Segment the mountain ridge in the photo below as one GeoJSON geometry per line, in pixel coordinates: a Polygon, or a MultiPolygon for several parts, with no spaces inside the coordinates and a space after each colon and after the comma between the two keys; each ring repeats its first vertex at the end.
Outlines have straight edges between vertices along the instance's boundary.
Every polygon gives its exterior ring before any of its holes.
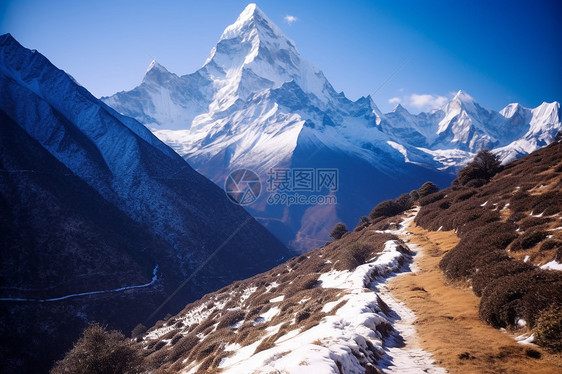
{"type": "MultiPolygon", "coordinates": [[[[484,109],[469,95],[461,90],[441,109],[415,115],[400,107],[384,115],[369,96],[353,101],[336,92],[320,70],[302,59],[295,45],[252,3],[242,13],[234,23],[226,28],[203,67],[194,73],[179,77],[167,72],[170,83],[150,86],[143,83],[129,92],[123,92],[101,99],[118,111],[138,119],[198,170],[222,187],[228,174],[238,169],[251,169],[264,181],[271,169],[297,167],[308,168],[331,167],[314,155],[319,152],[336,165],[375,176],[372,182],[382,174],[389,185],[398,185],[402,180],[404,191],[413,189],[430,179],[447,186],[454,174],[482,148],[492,148],[507,162],[548,144],[562,127],[559,102],[532,109],[517,106],[519,114],[506,117],[502,113],[511,114],[507,108],[500,112],[484,109]],[[347,160],[346,164],[337,163],[338,158],[347,160]],[[175,117],[168,123],[164,118],[175,117]]],[[[268,207],[263,199],[246,208],[255,216],[264,217],[263,224],[284,219],[285,228],[273,232],[286,243],[301,250],[312,248],[310,244],[298,243],[297,237],[308,237],[317,243],[328,238],[328,232],[312,234],[302,231],[304,209],[288,207],[290,217],[279,207],[268,207]]],[[[360,206],[351,200],[349,196],[365,196],[367,190],[361,190],[359,177],[348,172],[345,188],[336,194],[351,205],[337,206],[326,223],[342,221],[348,225],[354,224],[351,219],[359,214],[360,206]]],[[[380,189],[379,201],[392,196],[391,191],[380,189]]],[[[376,204],[374,198],[367,205],[376,204]]]]}

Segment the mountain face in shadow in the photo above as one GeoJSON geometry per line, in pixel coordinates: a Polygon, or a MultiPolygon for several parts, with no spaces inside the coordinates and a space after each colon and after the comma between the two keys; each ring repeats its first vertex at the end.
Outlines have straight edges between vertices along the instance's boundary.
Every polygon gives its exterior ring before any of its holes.
{"type": "Polygon", "coordinates": [[[0,36],[0,176],[2,235],[0,294],[2,337],[1,359],[5,367],[15,370],[44,371],[69,348],[87,322],[98,321],[127,332],[140,322],[150,323],[208,292],[240,279],[271,268],[292,253],[238,205],[232,204],[221,189],[191,168],[185,161],[137,121],[119,114],[94,97],[65,72],[58,69],[39,53],[22,47],[10,34],[0,36]]]}

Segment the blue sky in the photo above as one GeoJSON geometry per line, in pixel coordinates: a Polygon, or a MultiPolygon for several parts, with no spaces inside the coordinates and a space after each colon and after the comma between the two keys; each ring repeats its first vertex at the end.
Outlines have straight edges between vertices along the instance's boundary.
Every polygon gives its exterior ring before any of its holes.
{"type": "MultiPolygon", "coordinates": [[[[414,113],[443,103],[455,91],[463,89],[484,106],[498,110],[512,101],[532,108],[545,101],[562,101],[562,68],[560,7],[557,1],[365,1],[355,0],[339,1],[266,0],[255,2],[296,44],[302,56],[319,66],[338,92],[343,90],[351,100],[370,93],[382,111],[390,111],[399,101],[414,113]],[[391,76],[390,80],[378,89],[391,76]]],[[[26,47],[39,50],[56,65],[69,73],[98,97],[129,89],[139,84],[150,61],[156,59],[171,71],[180,75],[193,72],[202,65],[226,26],[232,23],[249,2],[234,0],[176,1],[119,0],[75,1],[48,0],[5,0],[0,3],[0,33],[9,32],[26,47]]]]}

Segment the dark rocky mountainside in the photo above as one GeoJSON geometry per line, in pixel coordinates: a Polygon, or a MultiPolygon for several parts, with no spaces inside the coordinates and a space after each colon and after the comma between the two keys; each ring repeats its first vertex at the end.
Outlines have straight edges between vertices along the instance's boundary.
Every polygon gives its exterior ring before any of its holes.
{"type": "Polygon", "coordinates": [[[241,207],[231,203],[220,188],[196,172],[180,157],[136,121],[118,114],[93,96],[63,71],[56,68],[40,53],[26,49],[7,33],[0,37],[0,98],[1,174],[2,236],[0,301],[2,326],[10,332],[3,335],[2,361],[7,365],[32,365],[34,371],[44,370],[65,350],[89,321],[97,320],[127,331],[156,311],[152,321],[168,312],[174,313],[188,302],[234,281],[273,267],[291,253],[241,207]],[[49,302],[36,301],[76,294],[147,284],[147,287],[87,295],[49,302]],[[156,308],[189,276],[189,281],[160,309],[156,308]],[[157,264],[156,281],[150,282],[157,264]]]}

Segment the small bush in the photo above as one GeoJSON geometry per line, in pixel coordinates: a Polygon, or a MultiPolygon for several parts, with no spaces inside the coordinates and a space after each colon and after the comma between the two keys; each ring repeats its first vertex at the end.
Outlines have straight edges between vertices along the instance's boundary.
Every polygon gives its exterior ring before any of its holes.
{"type": "Polygon", "coordinates": [[[234,310],[236,311],[231,311],[226,313],[221,319],[217,327],[217,329],[230,327],[244,319],[246,315],[243,311],[239,310],[234,310]]]}
{"type": "Polygon", "coordinates": [[[167,343],[163,341],[159,341],[154,345],[153,349],[154,351],[158,351],[166,345],[167,343]]]}
{"type": "Polygon", "coordinates": [[[460,194],[456,197],[456,202],[463,201],[464,201],[470,198],[476,194],[476,189],[472,189],[468,191],[460,194]]]}
{"type": "Polygon", "coordinates": [[[262,351],[270,349],[275,347],[276,346],[274,342],[269,339],[265,339],[257,346],[254,352],[254,355],[262,351]]]}
{"type": "Polygon", "coordinates": [[[173,347],[170,351],[169,356],[169,360],[173,362],[183,357],[187,357],[187,354],[199,343],[199,339],[195,335],[191,334],[184,336],[178,334],[175,339],[180,336],[180,338],[177,342],[173,343],[173,347]]]}
{"type": "Polygon", "coordinates": [[[345,224],[341,223],[337,223],[332,230],[330,234],[330,236],[333,240],[337,240],[341,238],[343,235],[349,232],[345,224]]]}
{"type": "Polygon", "coordinates": [[[534,267],[533,265],[514,260],[506,260],[488,265],[481,268],[480,267],[478,272],[475,272],[472,278],[472,283],[473,291],[477,296],[481,296],[484,289],[490,284],[497,281],[500,281],[500,278],[508,275],[512,275],[532,270],[534,267]]]}
{"type": "Polygon", "coordinates": [[[526,232],[516,240],[511,248],[511,250],[515,251],[520,250],[525,250],[529,249],[533,247],[542,241],[548,236],[548,232],[543,231],[539,230],[531,230],[526,232]]]}
{"type": "Polygon", "coordinates": [[[516,324],[517,318],[523,318],[531,329],[535,326],[538,316],[552,304],[562,304],[562,273],[555,271],[547,271],[538,269],[502,277],[501,281],[493,282],[483,290],[479,313],[482,320],[495,327],[505,327],[516,324]]]}
{"type": "Polygon", "coordinates": [[[418,195],[420,199],[431,194],[435,193],[439,191],[439,188],[433,182],[427,181],[429,182],[426,182],[420,187],[418,191],[418,195]]]}
{"type": "Polygon", "coordinates": [[[391,217],[403,212],[404,211],[403,207],[399,204],[392,200],[385,200],[374,207],[369,216],[372,220],[379,217],[391,217]]]}
{"type": "Polygon", "coordinates": [[[358,266],[362,265],[374,255],[375,249],[371,244],[355,242],[339,250],[345,252],[338,264],[338,270],[354,270],[358,266]]]}
{"type": "Polygon", "coordinates": [[[528,217],[519,222],[520,229],[523,231],[526,231],[533,227],[540,226],[548,223],[552,221],[553,220],[548,218],[534,217],[528,217]]]}
{"type": "Polygon", "coordinates": [[[368,217],[367,216],[364,216],[360,217],[359,221],[355,229],[353,230],[357,232],[362,230],[366,228],[370,223],[370,221],[368,217]]]}
{"type": "Polygon", "coordinates": [[[303,321],[307,319],[311,316],[310,312],[305,310],[305,311],[298,312],[296,316],[295,320],[297,324],[302,322],[303,321]]]}
{"type": "Polygon", "coordinates": [[[300,287],[302,290],[306,290],[314,288],[319,284],[318,278],[318,274],[309,274],[304,277],[300,283],[300,287]]]}
{"type": "Polygon", "coordinates": [[[143,334],[147,331],[147,328],[142,324],[140,323],[132,330],[131,335],[132,338],[136,338],[143,334]]]}
{"type": "Polygon", "coordinates": [[[540,359],[542,355],[541,354],[540,352],[534,349],[530,348],[526,348],[525,350],[525,354],[529,357],[536,359],[540,359]]]}
{"type": "Polygon", "coordinates": [[[401,206],[403,211],[411,209],[413,206],[414,202],[410,196],[409,194],[401,194],[395,201],[397,204],[401,206]]]}
{"type": "Polygon", "coordinates": [[[180,333],[179,333],[173,337],[170,342],[171,345],[174,345],[183,338],[183,335],[180,333]]]}
{"type": "Polygon", "coordinates": [[[562,241],[560,241],[553,239],[550,239],[546,240],[541,244],[540,251],[545,251],[549,250],[562,248],[562,241]]]}
{"type": "Polygon", "coordinates": [[[445,197],[445,193],[439,192],[441,193],[434,193],[430,195],[426,196],[420,197],[419,201],[418,201],[421,206],[426,206],[442,199],[445,197]]]}
{"type": "Polygon", "coordinates": [[[471,184],[475,187],[479,187],[488,181],[502,169],[499,157],[487,150],[480,150],[473,160],[465,167],[459,171],[458,176],[453,183],[454,186],[467,186],[468,182],[475,181],[471,184]]]}
{"type": "Polygon", "coordinates": [[[51,371],[52,374],[116,374],[137,373],[142,371],[141,365],[142,359],[140,353],[133,344],[133,342],[125,337],[121,332],[115,331],[110,331],[98,324],[93,324],[86,328],[79,339],[71,350],[66,355],[62,360],[57,362],[51,371]]]}
{"type": "Polygon", "coordinates": [[[551,307],[542,312],[537,319],[535,330],[535,342],[540,345],[551,350],[558,352],[562,351],[562,306],[553,304],[551,307]]]}

